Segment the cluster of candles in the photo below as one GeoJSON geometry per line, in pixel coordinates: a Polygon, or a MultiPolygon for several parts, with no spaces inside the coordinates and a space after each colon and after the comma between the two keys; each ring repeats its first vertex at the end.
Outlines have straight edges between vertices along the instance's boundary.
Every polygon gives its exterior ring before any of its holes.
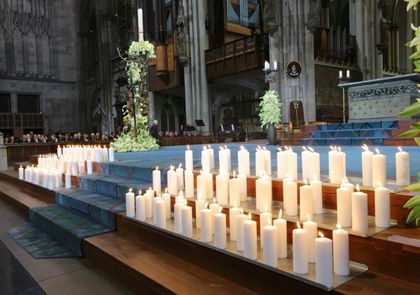
{"type": "Polygon", "coordinates": [[[57,146],[57,154],[42,155],[38,157],[38,166],[29,166],[25,168],[21,166],[18,171],[19,179],[27,181],[51,189],[60,188],[63,184],[63,173],[64,175],[64,185],[67,189],[71,187],[71,175],[75,176],[83,174],[92,174],[93,170],[93,162],[101,163],[114,161],[114,150],[111,148],[97,146],[83,145],[78,146],[57,146]]]}

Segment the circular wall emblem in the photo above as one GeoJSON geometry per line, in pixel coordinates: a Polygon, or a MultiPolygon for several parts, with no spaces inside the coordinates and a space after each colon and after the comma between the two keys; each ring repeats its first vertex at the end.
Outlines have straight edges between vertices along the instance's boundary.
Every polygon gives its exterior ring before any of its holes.
{"type": "Polygon", "coordinates": [[[287,66],[287,70],[286,68],[287,75],[291,78],[297,78],[300,76],[302,69],[300,63],[299,63],[296,61],[291,61],[287,66]]]}

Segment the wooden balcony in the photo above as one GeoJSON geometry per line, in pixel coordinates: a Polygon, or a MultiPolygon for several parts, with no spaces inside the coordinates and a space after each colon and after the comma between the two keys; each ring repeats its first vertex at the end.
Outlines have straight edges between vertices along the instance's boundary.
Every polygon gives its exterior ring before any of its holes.
{"type": "Polygon", "coordinates": [[[220,78],[229,75],[256,69],[263,68],[264,61],[268,59],[268,38],[266,34],[261,35],[255,34],[224,44],[224,45],[206,50],[205,57],[207,72],[207,78],[210,80],[220,78]]]}

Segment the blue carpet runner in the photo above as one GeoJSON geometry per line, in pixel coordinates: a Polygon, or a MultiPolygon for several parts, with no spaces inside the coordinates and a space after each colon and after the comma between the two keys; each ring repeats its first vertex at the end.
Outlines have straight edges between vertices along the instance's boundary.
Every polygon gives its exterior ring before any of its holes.
{"type": "MultiPolygon", "coordinates": [[[[80,188],[70,189],[60,189],[56,191],[56,204],[32,208],[30,210],[30,222],[9,231],[10,235],[35,258],[79,257],[83,255],[82,242],[84,238],[112,231],[116,228],[116,213],[125,211],[125,194],[129,188],[138,189],[143,189],[149,186],[149,182],[101,174],[80,177],[80,188]]],[[[104,165],[106,170],[108,165],[104,165]]]]}

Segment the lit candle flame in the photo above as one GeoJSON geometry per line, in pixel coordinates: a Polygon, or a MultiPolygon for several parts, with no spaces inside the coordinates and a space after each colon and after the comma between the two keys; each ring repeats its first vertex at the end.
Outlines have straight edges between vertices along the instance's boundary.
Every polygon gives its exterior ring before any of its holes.
{"type": "Polygon", "coordinates": [[[237,171],[233,170],[233,178],[236,178],[236,172],[237,171]]]}
{"type": "Polygon", "coordinates": [[[222,213],[223,207],[219,207],[218,212],[218,213],[222,213]]]}
{"type": "Polygon", "coordinates": [[[211,145],[209,143],[208,148],[208,149],[212,149],[211,145]]]}
{"type": "Polygon", "coordinates": [[[341,152],[341,150],[342,152],[341,147],[339,147],[337,148],[338,152],[341,152]]]}
{"type": "Polygon", "coordinates": [[[334,147],[332,146],[330,146],[330,150],[333,151],[334,151],[334,147]]]}
{"type": "Polygon", "coordinates": [[[237,200],[233,201],[233,207],[236,207],[236,201],[237,200]]]}
{"type": "Polygon", "coordinates": [[[250,212],[248,215],[248,220],[252,220],[252,216],[250,212]]]}
{"type": "Polygon", "coordinates": [[[190,146],[188,144],[187,146],[187,150],[190,150],[190,146]]]}
{"type": "Polygon", "coordinates": [[[300,229],[301,229],[301,226],[299,221],[297,221],[297,228],[300,229]]]}
{"type": "Polygon", "coordinates": [[[336,228],[340,230],[341,228],[342,230],[342,228],[341,224],[337,224],[336,227],[336,228]]]}
{"type": "Polygon", "coordinates": [[[159,170],[159,166],[156,166],[156,170],[159,170]]]}
{"type": "Polygon", "coordinates": [[[359,192],[360,192],[360,188],[358,183],[356,186],[356,190],[359,192]]]}
{"type": "Polygon", "coordinates": [[[240,214],[244,214],[243,208],[240,208],[240,214]]]}
{"type": "Polygon", "coordinates": [[[363,143],[362,148],[364,151],[369,151],[369,147],[365,144],[364,145],[363,143]]]}
{"type": "Polygon", "coordinates": [[[178,194],[178,196],[183,197],[184,197],[183,192],[181,189],[178,194]]]}
{"type": "Polygon", "coordinates": [[[174,166],[172,165],[170,165],[170,170],[173,170],[174,168],[174,166]]]}
{"type": "Polygon", "coordinates": [[[288,146],[284,146],[285,150],[288,150],[289,149],[288,146]]]}
{"type": "Polygon", "coordinates": [[[240,148],[242,150],[244,150],[245,149],[243,145],[241,145],[240,148]]]}
{"type": "Polygon", "coordinates": [[[165,193],[168,193],[168,187],[165,188],[165,193]]]}
{"type": "Polygon", "coordinates": [[[217,203],[217,202],[216,198],[213,198],[213,203],[217,203]]]}
{"type": "Polygon", "coordinates": [[[320,238],[324,238],[324,234],[320,231],[319,230],[318,234],[320,238]]]}
{"type": "Polygon", "coordinates": [[[282,213],[283,213],[282,209],[279,210],[278,218],[281,219],[282,217],[282,213]]]}
{"type": "Polygon", "coordinates": [[[131,193],[132,192],[132,188],[129,188],[129,192],[131,193]]]}
{"type": "Polygon", "coordinates": [[[203,150],[207,150],[207,146],[204,145],[203,148],[203,150]]]}
{"type": "Polygon", "coordinates": [[[304,180],[304,185],[308,185],[308,182],[306,178],[304,180]]]}
{"type": "Polygon", "coordinates": [[[378,187],[382,187],[383,186],[381,182],[379,181],[377,181],[377,183],[378,187]]]}
{"type": "Polygon", "coordinates": [[[219,150],[222,151],[223,149],[223,147],[221,146],[219,146],[219,150]]]}

